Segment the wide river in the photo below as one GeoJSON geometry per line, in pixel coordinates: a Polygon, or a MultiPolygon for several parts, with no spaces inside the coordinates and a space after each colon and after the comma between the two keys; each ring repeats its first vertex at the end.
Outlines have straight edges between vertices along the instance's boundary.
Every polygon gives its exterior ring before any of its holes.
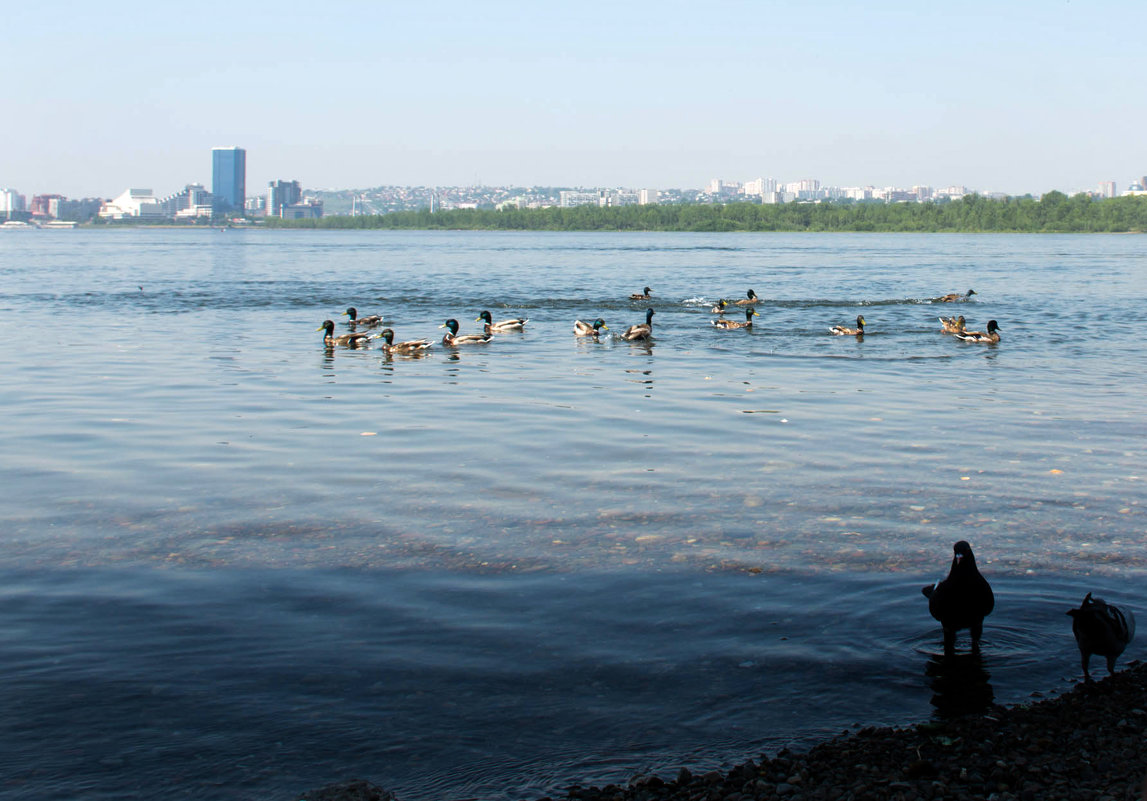
{"type": "Polygon", "coordinates": [[[1068,689],[1081,674],[1066,612],[1089,591],[1141,611],[1146,574],[1147,236],[412,233],[139,230],[0,232],[0,629],[0,797],[7,799],[282,799],[340,778],[366,777],[410,801],[537,798],[577,783],[623,782],[638,773],[714,769],[866,725],[896,725],[1068,689]],[[919,588],[945,575],[955,540],[969,540],[998,600],[985,628],[983,655],[940,661],[941,633],[919,588]],[[385,358],[379,349],[324,349],[317,327],[350,307],[384,315],[399,339],[440,337],[447,317],[473,333],[478,312],[530,319],[525,331],[456,351],[437,345],[424,359],[385,358]],[[752,331],[717,331],[709,307],[752,289],[762,298],[752,331]],[[940,332],[937,315],[965,314],[971,329],[998,320],[1000,344],[966,344],[940,332]],[[644,318],[654,308],[654,341],[632,344],[612,336],[644,318]],[[572,321],[602,317],[611,329],[596,341],[573,337],[572,321]],[[868,323],[864,339],[828,333],[861,313],[868,323]],[[937,305],[931,297],[972,288],[969,302],[937,305]],[[627,300],[649,285],[650,303],[627,300]]]}

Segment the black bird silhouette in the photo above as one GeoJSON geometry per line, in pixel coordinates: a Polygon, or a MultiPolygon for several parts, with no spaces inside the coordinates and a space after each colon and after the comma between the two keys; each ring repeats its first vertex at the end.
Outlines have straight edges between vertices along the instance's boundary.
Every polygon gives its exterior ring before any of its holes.
{"type": "Polygon", "coordinates": [[[1072,609],[1065,613],[1073,618],[1072,629],[1080,651],[1084,677],[1089,680],[1089,661],[1092,653],[1106,657],[1109,674],[1114,672],[1116,660],[1133,638],[1135,631],[1135,621],[1131,611],[1107,604],[1103,599],[1093,597],[1089,591],[1078,609],[1072,609]]]}
{"type": "Polygon", "coordinates": [[[945,655],[950,655],[954,649],[957,630],[968,628],[971,634],[973,650],[978,652],[983,626],[983,619],[994,609],[994,595],[988,582],[978,571],[972,549],[966,541],[960,540],[953,545],[954,556],[948,576],[934,585],[925,586],[921,591],[929,600],[929,612],[943,627],[945,655]]]}

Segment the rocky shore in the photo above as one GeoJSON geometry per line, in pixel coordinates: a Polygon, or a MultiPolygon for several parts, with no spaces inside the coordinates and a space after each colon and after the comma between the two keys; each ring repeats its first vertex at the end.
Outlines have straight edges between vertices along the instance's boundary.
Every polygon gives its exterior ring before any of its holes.
{"type": "MultiPolygon", "coordinates": [[[[731,771],[694,774],[684,769],[675,777],[638,776],[625,785],[569,788],[560,801],[867,801],[971,801],[982,798],[991,801],[1147,801],[1144,789],[1147,761],[1147,664],[1138,663],[1099,681],[1080,684],[1061,696],[1017,707],[992,707],[984,713],[924,723],[908,728],[868,728],[840,736],[800,754],[787,751],[738,766],[731,771]]],[[[334,785],[302,795],[299,801],[395,801],[394,795],[363,781],[334,785]]]]}

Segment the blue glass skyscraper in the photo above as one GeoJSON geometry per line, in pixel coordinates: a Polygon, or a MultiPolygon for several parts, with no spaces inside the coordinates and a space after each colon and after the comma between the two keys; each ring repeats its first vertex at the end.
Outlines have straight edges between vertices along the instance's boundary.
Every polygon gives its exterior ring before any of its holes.
{"type": "Polygon", "coordinates": [[[218,214],[243,214],[245,207],[246,150],[238,147],[230,148],[213,148],[212,153],[212,177],[213,211],[218,214]]]}

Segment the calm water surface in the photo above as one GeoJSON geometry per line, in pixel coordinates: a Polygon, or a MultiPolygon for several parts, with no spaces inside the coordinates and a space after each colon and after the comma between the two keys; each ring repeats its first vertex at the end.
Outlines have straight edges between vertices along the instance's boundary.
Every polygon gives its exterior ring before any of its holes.
{"type": "Polygon", "coordinates": [[[281,798],[336,779],[361,775],[396,791],[403,800],[536,798],[574,783],[624,781],[637,772],[716,767],[837,733],[854,724],[902,724],[985,702],[1014,703],[1071,686],[1079,667],[1065,611],[1090,590],[1141,610],[1147,546],[1144,532],[1145,356],[1140,319],[1147,300],[1147,238],[1132,236],[518,234],[123,230],[5,232],[0,238],[0,448],[0,700],[0,798],[281,798]],[[958,538],[969,539],[998,596],[981,660],[938,661],[940,635],[918,587],[942,575],[958,538]],[[475,332],[478,311],[531,318],[525,332],[457,352],[437,347],[423,359],[384,358],[379,350],[324,350],[316,326],[351,306],[385,316],[400,338],[438,338],[447,316],[475,332]],[[656,309],[652,345],[574,339],[571,321],[603,317],[614,333],[643,320],[646,304],[656,309]],[[743,297],[749,287],[763,298],[753,332],[714,330],[709,309],[719,297],[743,297]],[[997,346],[964,344],[938,332],[937,314],[964,314],[973,329],[998,319],[1004,340],[997,346]],[[864,340],[827,334],[861,313],[869,324],[864,340]],[[969,303],[934,305],[928,298],[973,287],[969,303]],[[625,300],[647,284],[652,303],[625,300]]]}

